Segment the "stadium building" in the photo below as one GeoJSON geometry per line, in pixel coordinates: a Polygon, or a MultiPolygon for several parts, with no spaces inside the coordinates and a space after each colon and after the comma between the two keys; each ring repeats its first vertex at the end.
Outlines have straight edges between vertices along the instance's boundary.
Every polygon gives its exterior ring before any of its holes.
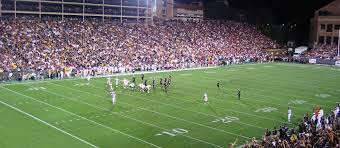
{"type": "Polygon", "coordinates": [[[156,12],[155,16],[157,16],[157,18],[167,19],[171,19],[174,16],[173,13],[174,0],[156,0],[156,12]]]}
{"type": "Polygon", "coordinates": [[[203,14],[204,10],[202,2],[195,2],[197,3],[185,4],[175,4],[174,11],[174,19],[187,20],[191,20],[198,21],[203,20],[203,14]]]}
{"type": "Polygon", "coordinates": [[[203,20],[203,10],[204,10],[202,1],[197,0],[193,0],[189,3],[174,3],[174,0],[158,0],[156,3],[156,12],[155,16],[158,18],[170,20],[170,19],[177,20],[181,20],[185,21],[190,20],[198,21],[199,20],[203,20]]]}
{"type": "Polygon", "coordinates": [[[340,26],[340,0],[336,0],[331,3],[315,11],[314,16],[310,21],[311,22],[310,31],[310,46],[312,46],[318,44],[325,44],[329,45],[338,43],[338,39],[340,26]]]}
{"type": "Polygon", "coordinates": [[[164,19],[198,20],[203,20],[203,11],[202,2],[194,2],[190,4],[175,4],[173,0],[101,0],[5,0],[0,2],[0,17],[8,17],[15,18],[23,16],[37,17],[41,19],[52,18],[58,18],[63,21],[66,18],[77,18],[82,20],[89,19],[96,19],[106,21],[129,22],[135,23],[146,22],[151,22],[154,17],[164,19]]]}
{"type": "Polygon", "coordinates": [[[62,21],[66,18],[78,18],[83,20],[88,19],[100,19],[104,21],[113,20],[120,22],[126,21],[131,22],[147,22],[152,20],[152,10],[156,0],[2,0],[0,6],[0,15],[3,17],[12,17],[16,18],[20,16],[25,16],[38,17],[42,19],[49,18],[60,18],[62,21]]]}

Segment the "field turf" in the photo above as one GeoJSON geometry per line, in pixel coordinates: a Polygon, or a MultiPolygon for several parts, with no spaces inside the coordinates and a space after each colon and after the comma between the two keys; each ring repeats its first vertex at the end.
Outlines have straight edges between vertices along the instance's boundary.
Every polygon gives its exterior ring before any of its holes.
{"type": "MultiPolygon", "coordinates": [[[[237,145],[242,145],[253,137],[261,138],[267,128],[271,129],[284,124],[291,127],[295,126],[305,113],[311,114],[313,106],[321,106],[327,114],[340,99],[340,69],[338,68],[309,65],[277,63],[261,64],[238,65],[207,69],[145,74],[145,78],[151,83],[153,76],[157,79],[157,89],[148,94],[136,91],[124,90],[121,86],[116,89],[117,95],[117,104],[113,107],[106,86],[106,78],[94,78],[89,81],[83,79],[53,80],[34,82],[30,81],[21,83],[0,84],[0,147],[7,148],[70,147],[74,148],[97,147],[107,148],[120,147],[138,148],[147,147],[171,147],[175,148],[184,147],[226,147],[237,139],[237,145]],[[168,77],[170,73],[172,77],[172,84],[167,95],[159,86],[159,78],[168,77]],[[293,114],[291,123],[287,122],[287,107],[292,107],[293,114]],[[203,103],[203,95],[205,91],[208,95],[209,101],[208,105],[203,103]],[[237,89],[241,89],[241,100],[236,97],[237,89]],[[218,80],[221,84],[220,90],[215,86],[218,80]]],[[[135,75],[137,82],[141,83],[140,74],[135,75]]],[[[131,80],[132,76],[120,76],[120,80],[126,78],[131,80]]]]}

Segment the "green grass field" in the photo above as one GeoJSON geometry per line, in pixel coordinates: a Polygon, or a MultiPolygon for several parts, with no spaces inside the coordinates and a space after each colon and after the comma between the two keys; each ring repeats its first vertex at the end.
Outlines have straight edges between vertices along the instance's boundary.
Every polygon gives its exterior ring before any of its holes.
{"type": "MultiPolygon", "coordinates": [[[[275,126],[286,124],[291,127],[295,126],[305,113],[312,113],[313,106],[320,105],[328,114],[340,98],[340,69],[320,66],[279,63],[263,64],[240,65],[200,70],[194,70],[165,73],[145,74],[150,84],[153,76],[158,79],[172,74],[172,85],[167,96],[158,85],[156,90],[149,94],[141,93],[137,91],[123,90],[120,86],[117,90],[117,104],[113,107],[106,86],[106,78],[99,78],[93,79],[89,82],[83,79],[61,80],[53,80],[38,82],[31,82],[0,84],[0,147],[7,148],[70,147],[74,148],[97,147],[107,148],[118,147],[140,148],[145,147],[203,147],[226,147],[237,139],[237,144],[242,145],[253,137],[261,137],[267,128],[271,129],[275,126]],[[293,112],[292,122],[287,124],[287,107],[291,107],[293,112]],[[203,104],[203,92],[207,92],[209,99],[209,104],[203,104]],[[239,87],[241,91],[241,100],[236,99],[236,91],[239,87]],[[221,82],[221,90],[217,89],[216,84],[217,80],[221,82]]],[[[141,82],[140,75],[136,75],[136,81],[141,82]]],[[[132,76],[121,76],[121,81],[124,77],[130,80],[132,76]]]]}

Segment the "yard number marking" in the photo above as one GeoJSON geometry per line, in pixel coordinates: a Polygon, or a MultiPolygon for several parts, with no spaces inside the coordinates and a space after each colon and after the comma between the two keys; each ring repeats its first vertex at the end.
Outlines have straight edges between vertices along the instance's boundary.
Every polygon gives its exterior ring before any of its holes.
{"type": "Polygon", "coordinates": [[[44,87],[32,87],[26,90],[29,91],[35,91],[42,90],[46,90],[46,88],[44,87]]]}
{"type": "Polygon", "coordinates": [[[218,118],[211,122],[213,122],[214,123],[219,122],[226,123],[224,124],[229,123],[233,121],[239,120],[239,118],[230,116],[227,116],[223,118],[218,118]]]}
{"type": "Polygon", "coordinates": [[[326,98],[332,96],[328,94],[316,94],[315,96],[317,97],[326,98]]]}
{"type": "Polygon", "coordinates": [[[303,104],[307,102],[308,101],[302,100],[293,100],[288,103],[289,104],[303,104]]]}
{"type": "Polygon", "coordinates": [[[88,86],[90,84],[88,83],[79,83],[77,84],[73,85],[75,86],[88,86]]]}
{"type": "Polygon", "coordinates": [[[184,129],[180,128],[174,128],[174,129],[167,131],[162,131],[161,133],[157,134],[154,135],[156,136],[160,136],[165,135],[172,136],[172,137],[176,136],[180,134],[184,134],[189,132],[188,131],[184,129]]]}
{"type": "Polygon", "coordinates": [[[258,109],[254,112],[270,112],[275,111],[278,109],[276,108],[270,107],[266,107],[264,108],[258,109]]]}

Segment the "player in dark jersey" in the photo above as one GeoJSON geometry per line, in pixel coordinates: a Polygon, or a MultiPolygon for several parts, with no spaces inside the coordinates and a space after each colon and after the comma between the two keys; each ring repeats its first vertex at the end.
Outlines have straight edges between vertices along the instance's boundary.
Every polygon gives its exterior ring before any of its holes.
{"type": "Polygon", "coordinates": [[[160,86],[163,86],[163,80],[164,79],[160,78],[160,86]]]}
{"type": "Polygon", "coordinates": [[[144,86],[147,86],[147,80],[144,81],[144,86]]]}
{"type": "MultiPolygon", "coordinates": [[[[167,82],[167,85],[170,86],[171,84],[171,79],[169,78],[167,82]]],[[[170,77],[171,77],[171,76],[170,75],[170,77]]]]}
{"type": "Polygon", "coordinates": [[[155,81],[156,81],[154,77],[152,83],[153,89],[155,89],[156,85],[155,87],[156,83],[155,81]]]}
{"type": "Polygon", "coordinates": [[[164,86],[167,85],[167,78],[164,78],[163,83],[164,86]]]}
{"type": "Polygon", "coordinates": [[[133,75],[132,82],[133,83],[135,83],[135,77],[133,75]]]}
{"type": "Polygon", "coordinates": [[[166,77],[163,84],[164,84],[164,90],[166,93],[167,95],[168,93],[168,87],[166,79],[166,77]]]}
{"type": "Polygon", "coordinates": [[[241,92],[239,88],[237,94],[239,100],[240,100],[241,92]]]}
{"type": "Polygon", "coordinates": [[[217,88],[220,89],[220,82],[218,80],[217,84],[217,88]]]}
{"type": "Polygon", "coordinates": [[[142,74],[141,77],[142,83],[144,80],[144,74],[142,74]]]}
{"type": "Polygon", "coordinates": [[[172,78],[170,74],[169,75],[168,79],[168,83],[169,87],[171,83],[171,78],[172,78]]]}

